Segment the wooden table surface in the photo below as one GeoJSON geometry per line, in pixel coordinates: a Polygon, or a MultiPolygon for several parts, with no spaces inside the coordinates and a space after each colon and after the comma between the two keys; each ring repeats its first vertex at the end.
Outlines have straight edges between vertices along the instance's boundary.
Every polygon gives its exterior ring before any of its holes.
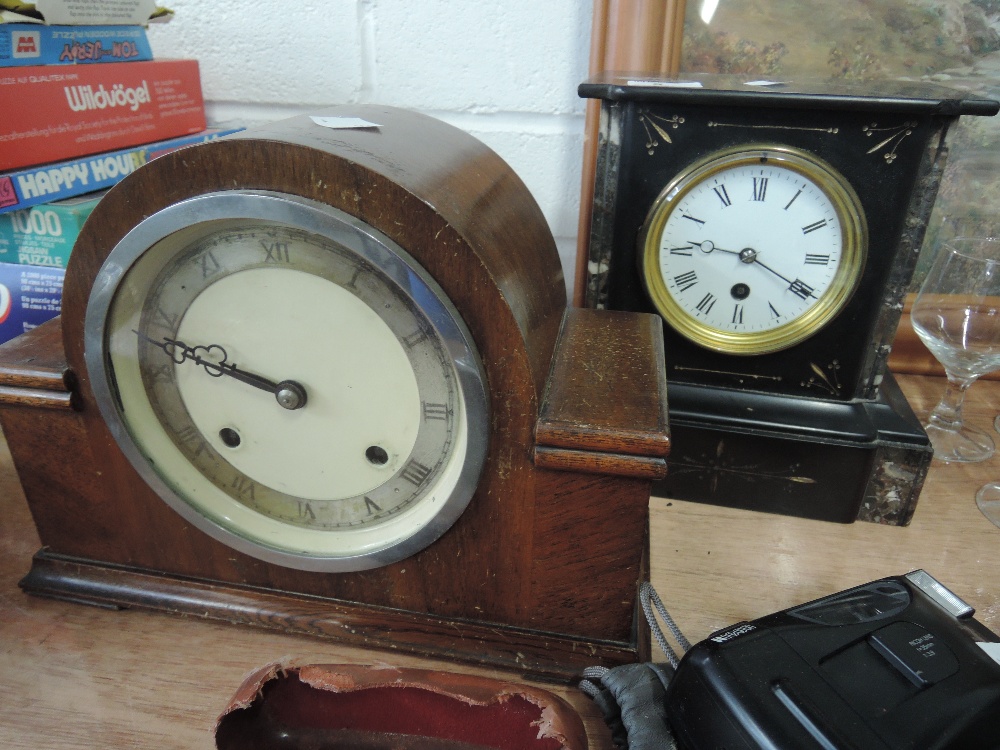
{"type": "MultiPolygon", "coordinates": [[[[0,452],[0,686],[0,748],[212,748],[214,721],[247,672],[271,661],[291,659],[299,663],[375,662],[483,672],[399,655],[360,651],[313,639],[255,631],[214,622],[133,611],[113,611],[28,597],[16,587],[39,543],[5,445],[0,452]]],[[[754,618],[877,578],[924,568],[977,609],[977,618],[1000,633],[1000,531],[979,514],[973,496],[980,484],[1000,477],[1000,455],[979,465],[933,464],[911,526],[902,528],[864,524],[840,525],[654,498],[651,502],[652,581],[683,632],[693,643],[735,621],[754,618]]],[[[969,422],[987,429],[1000,407],[1000,382],[982,382],[971,389],[966,412],[969,422]]],[[[917,414],[925,417],[942,392],[943,380],[905,375],[899,379],[917,414]]],[[[591,702],[573,688],[556,689],[584,715],[593,748],[610,748],[609,736],[591,702]]]]}

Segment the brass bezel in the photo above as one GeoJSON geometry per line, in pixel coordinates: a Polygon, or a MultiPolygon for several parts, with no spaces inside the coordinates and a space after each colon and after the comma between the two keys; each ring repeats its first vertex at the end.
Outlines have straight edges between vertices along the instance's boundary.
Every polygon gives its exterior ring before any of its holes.
{"type": "Polygon", "coordinates": [[[640,231],[638,245],[639,273],[646,291],[659,313],[673,329],[699,346],[722,353],[747,356],[765,354],[789,348],[817,333],[841,311],[856,290],[867,258],[867,223],[863,208],[855,191],[843,176],[827,162],[801,149],[775,144],[732,147],[715,153],[691,164],[670,181],[654,202],[640,231]],[[841,263],[828,289],[805,313],[786,323],[766,331],[740,333],[714,328],[695,318],[675,301],[660,273],[660,244],[664,226],[678,202],[697,186],[725,169],[764,162],[794,171],[815,184],[832,202],[841,225],[842,240],[841,263]]]}

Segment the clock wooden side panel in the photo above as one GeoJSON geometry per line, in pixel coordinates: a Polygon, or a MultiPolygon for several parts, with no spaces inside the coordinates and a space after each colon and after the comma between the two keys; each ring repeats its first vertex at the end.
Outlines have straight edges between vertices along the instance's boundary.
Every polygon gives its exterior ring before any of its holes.
{"type": "Polygon", "coordinates": [[[552,369],[536,429],[536,441],[540,447],[604,452],[661,459],[669,453],[669,435],[663,343],[662,320],[657,316],[616,311],[569,308],[566,312],[553,360],[552,369]]]}
{"type": "Polygon", "coordinates": [[[649,576],[643,565],[648,553],[647,523],[651,481],[562,471],[538,471],[538,502],[535,509],[536,540],[543,541],[532,563],[532,593],[538,615],[533,616],[531,625],[540,629],[553,629],[557,632],[586,632],[592,636],[602,632],[616,640],[627,641],[632,631],[638,585],[649,576]]]}
{"type": "Polygon", "coordinates": [[[63,352],[61,318],[57,317],[49,321],[0,346],[0,387],[6,388],[37,389],[52,393],[61,392],[68,394],[73,386],[73,379],[69,371],[63,352]]]}
{"type": "Polygon", "coordinates": [[[83,420],[79,414],[69,409],[60,410],[10,404],[0,408],[0,422],[42,544],[74,545],[79,549],[98,551],[105,549],[106,540],[115,536],[114,519],[102,518],[100,512],[93,513],[93,499],[101,494],[102,479],[94,472],[80,472],[80,466],[95,465],[90,452],[83,420]]]}

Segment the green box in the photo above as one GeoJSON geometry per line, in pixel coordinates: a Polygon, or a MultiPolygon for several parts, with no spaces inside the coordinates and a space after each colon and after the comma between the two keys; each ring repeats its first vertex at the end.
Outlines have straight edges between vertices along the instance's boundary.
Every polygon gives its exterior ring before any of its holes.
{"type": "Polygon", "coordinates": [[[0,262],[61,268],[65,268],[75,241],[86,219],[102,197],[103,193],[96,193],[62,200],[0,215],[0,262]]]}

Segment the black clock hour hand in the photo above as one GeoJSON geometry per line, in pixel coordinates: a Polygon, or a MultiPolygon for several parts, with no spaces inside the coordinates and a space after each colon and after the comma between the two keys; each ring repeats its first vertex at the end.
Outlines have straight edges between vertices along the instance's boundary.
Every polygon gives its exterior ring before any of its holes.
{"type": "Polygon", "coordinates": [[[305,405],[306,397],[304,388],[294,381],[288,380],[276,382],[259,375],[238,368],[236,364],[227,362],[228,355],[224,347],[214,344],[203,346],[190,346],[183,342],[166,337],[158,341],[134,329],[134,333],[147,342],[162,349],[175,364],[182,364],[186,361],[190,361],[203,368],[207,374],[213,377],[227,376],[246,384],[273,394],[282,407],[288,409],[298,409],[305,405]]]}
{"type": "Polygon", "coordinates": [[[717,246],[711,241],[695,242],[697,241],[689,241],[690,244],[699,248],[703,252],[707,254],[716,251],[731,254],[740,255],[739,251],[735,251],[721,248],[717,246]]]}

